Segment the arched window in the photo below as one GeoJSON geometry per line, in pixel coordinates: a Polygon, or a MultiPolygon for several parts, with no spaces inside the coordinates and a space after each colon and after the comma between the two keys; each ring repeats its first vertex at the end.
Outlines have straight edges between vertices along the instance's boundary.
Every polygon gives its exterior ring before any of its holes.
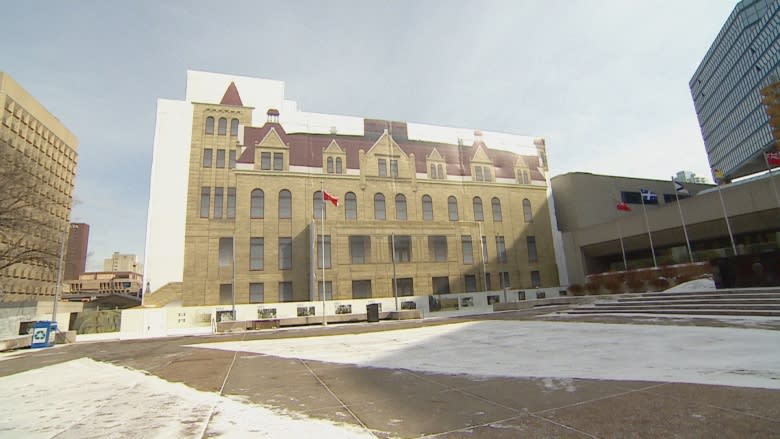
{"type": "Polygon", "coordinates": [[[431,164],[430,167],[430,174],[431,179],[436,179],[437,177],[436,168],[435,164],[431,164]]]}
{"type": "Polygon", "coordinates": [[[205,129],[205,134],[214,134],[214,117],[210,116],[206,118],[205,129]]]}
{"type": "Polygon", "coordinates": [[[502,213],[500,200],[496,197],[495,197],[491,200],[493,219],[494,222],[501,222],[502,220],[502,213]]]}
{"type": "Polygon", "coordinates": [[[355,193],[351,192],[345,193],[345,220],[357,220],[357,201],[355,193]]]}
{"type": "Polygon", "coordinates": [[[264,218],[264,194],[263,190],[259,189],[254,189],[251,193],[251,199],[250,218],[264,218]]]}
{"type": "Polygon", "coordinates": [[[291,192],[288,190],[284,189],[279,192],[278,211],[279,219],[290,219],[292,216],[292,199],[291,192]]]}
{"type": "Polygon", "coordinates": [[[226,135],[227,125],[227,119],[223,117],[219,119],[218,124],[218,135],[222,135],[222,136],[226,135]]]}
{"type": "Polygon", "coordinates": [[[374,197],[374,214],[376,220],[385,220],[386,218],[385,203],[385,199],[384,195],[380,193],[376,193],[374,197]]]}
{"type": "Polygon", "coordinates": [[[396,194],[395,200],[396,220],[407,220],[407,204],[405,195],[401,194],[396,194]]]}
{"type": "Polygon", "coordinates": [[[530,201],[527,199],[523,199],[522,204],[523,208],[524,220],[527,223],[532,223],[533,221],[533,215],[530,201]]]}
{"type": "Polygon", "coordinates": [[[445,174],[443,170],[443,166],[440,164],[437,165],[438,177],[440,179],[444,179],[446,178],[445,174]]]}
{"type": "Polygon", "coordinates": [[[484,221],[484,218],[482,202],[480,197],[474,197],[473,200],[473,206],[474,220],[477,221],[484,221]]]}
{"type": "Polygon", "coordinates": [[[313,217],[316,219],[321,219],[323,211],[322,197],[322,193],[319,191],[315,191],[313,197],[313,217]]]}
{"type": "Polygon", "coordinates": [[[234,117],[231,121],[230,135],[233,136],[238,136],[239,124],[239,120],[235,118],[234,117]]]}
{"type": "Polygon", "coordinates": [[[422,197],[422,201],[423,221],[433,221],[433,213],[432,200],[430,196],[426,194],[422,197]]]}
{"type": "Polygon", "coordinates": [[[450,221],[458,221],[459,218],[458,213],[458,206],[456,197],[450,196],[448,199],[448,213],[450,221]]]}
{"type": "Polygon", "coordinates": [[[337,157],[335,161],[335,171],[337,174],[341,174],[343,173],[342,160],[340,157],[337,157]]]}
{"type": "Polygon", "coordinates": [[[326,163],[327,161],[327,173],[331,174],[334,173],[334,164],[333,157],[327,157],[326,163]]]}

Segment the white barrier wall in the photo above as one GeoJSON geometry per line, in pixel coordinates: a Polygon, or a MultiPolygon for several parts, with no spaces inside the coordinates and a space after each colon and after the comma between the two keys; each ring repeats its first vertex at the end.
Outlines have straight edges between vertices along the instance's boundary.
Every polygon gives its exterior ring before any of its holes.
{"type": "MultiPolygon", "coordinates": [[[[232,309],[231,305],[214,306],[149,308],[136,308],[122,311],[120,339],[148,338],[168,336],[210,334],[214,332],[218,314],[223,312],[229,314],[232,309]]],[[[414,302],[414,309],[419,310],[424,318],[487,313],[493,311],[493,302],[506,303],[558,297],[563,289],[554,288],[522,290],[513,289],[483,292],[448,294],[431,296],[444,305],[441,311],[430,311],[429,296],[406,296],[398,297],[399,308],[404,309],[410,302],[414,302]],[[453,303],[457,303],[457,309],[452,308],[453,303]]],[[[323,313],[323,302],[319,301],[270,303],[256,304],[236,304],[236,321],[258,320],[268,318],[283,319],[301,317],[299,310],[309,317],[321,317],[323,313]]],[[[324,303],[325,314],[330,316],[342,313],[347,308],[351,308],[351,314],[365,314],[367,305],[380,303],[380,312],[396,311],[395,298],[383,298],[339,300],[329,300],[324,303]]]]}

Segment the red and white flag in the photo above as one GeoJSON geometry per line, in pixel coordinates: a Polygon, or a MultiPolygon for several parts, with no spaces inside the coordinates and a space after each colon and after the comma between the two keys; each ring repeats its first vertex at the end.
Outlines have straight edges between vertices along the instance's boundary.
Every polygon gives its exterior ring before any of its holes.
{"type": "Polygon", "coordinates": [[[618,202],[616,205],[617,210],[621,211],[630,212],[631,210],[631,209],[626,203],[622,202],[618,202]]]}
{"type": "Polygon", "coordinates": [[[338,207],[339,205],[339,198],[328,193],[329,192],[323,191],[323,197],[325,201],[330,201],[334,206],[338,207]]]}
{"type": "Polygon", "coordinates": [[[780,152],[767,152],[766,154],[766,158],[767,162],[770,167],[780,166],[780,152]]]}

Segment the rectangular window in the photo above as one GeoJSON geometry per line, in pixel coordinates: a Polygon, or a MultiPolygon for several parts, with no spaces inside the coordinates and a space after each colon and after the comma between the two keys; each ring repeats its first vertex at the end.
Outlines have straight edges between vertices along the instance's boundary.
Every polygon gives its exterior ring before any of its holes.
{"type": "Polygon", "coordinates": [[[261,169],[264,170],[270,170],[271,168],[271,153],[269,152],[261,152],[261,169]]]}
{"type": "Polygon", "coordinates": [[[288,270],[292,269],[292,237],[279,237],[279,243],[278,264],[280,270],[288,270]]]}
{"type": "Polygon", "coordinates": [[[391,234],[391,255],[393,256],[395,262],[411,262],[411,254],[412,250],[411,245],[411,236],[405,235],[400,235],[392,236],[391,234]],[[392,255],[393,245],[395,251],[394,255],[392,255]]]}
{"type": "Polygon", "coordinates": [[[474,261],[473,256],[473,251],[472,240],[471,236],[462,236],[462,243],[463,263],[467,265],[471,265],[474,261]]]}
{"type": "Polygon", "coordinates": [[[510,288],[509,272],[499,272],[501,284],[501,288],[510,288]]]}
{"type": "Polygon", "coordinates": [[[378,176],[382,177],[386,177],[387,175],[387,164],[386,159],[378,159],[378,176]]]}
{"type": "Polygon", "coordinates": [[[476,292],[477,290],[477,286],[476,275],[470,274],[464,276],[465,286],[465,291],[468,292],[476,292]]]}
{"type": "Polygon", "coordinates": [[[476,166],[475,169],[475,180],[478,181],[482,181],[483,179],[482,171],[482,167],[478,166],[476,166]]]}
{"type": "Polygon", "coordinates": [[[371,280],[352,280],[352,299],[363,299],[372,297],[371,284],[371,280]]]}
{"type": "Polygon", "coordinates": [[[496,236],[497,260],[498,264],[507,264],[507,256],[505,244],[505,240],[503,236],[496,236]]]}
{"type": "Polygon", "coordinates": [[[642,197],[640,192],[635,192],[621,191],[621,201],[628,204],[642,204],[642,197]]]}
{"type": "MultiPolygon", "coordinates": [[[[325,281],[325,300],[333,300],[332,291],[332,281],[325,281]]],[[[322,301],[322,296],[323,282],[319,281],[317,284],[317,300],[322,301]]]]}
{"type": "Polygon", "coordinates": [[[220,296],[219,301],[220,305],[228,305],[233,303],[232,284],[220,284],[220,296]]]}
{"type": "Polygon", "coordinates": [[[279,285],[279,302],[292,302],[294,298],[293,297],[293,285],[291,281],[287,281],[283,282],[279,282],[278,287],[279,285]]]}
{"type": "Polygon", "coordinates": [[[219,266],[224,267],[232,265],[233,257],[233,238],[232,237],[228,238],[219,238],[219,266]]]}
{"type": "Polygon", "coordinates": [[[264,303],[264,283],[249,283],[249,303],[264,303]]]}
{"type": "Polygon", "coordinates": [[[264,238],[260,237],[251,237],[250,240],[250,270],[264,270],[264,238]]]}
{"type": "Polygon", "coordinates": [[[392,159],[390,161],[390,173],[392,177],[397,177],[399,176],[398,171],[398,160],[392,159]]]}
{"type": "Polygon", "coordinates": [[[202,167],[206,168],[210,168],[212,165],[212,153],[213,153],[212,149],[208,148],[203,150],[203,158],[202,167]]]}
{"type": "Polygon", "coordinates": [[[322,268],[331,268],[331,239],[330,235],[324,235],[324,261],[323,258],[323,236],[318,234],[317,241],[317,267],[321,269],[322,268]]]}
{"type": "Polygon", "coordinates": [[[528,262],[537,262],[538,258],[536,244],[534,236],[527,236],[528,262]]]}
{"type": "Polygon", "coordinates": [[[224,188],[220,187],[215,188],[214,201],[214,213],[213,218],[222,218],[223,214],[223,196],[224,188]]]}
{"type": "Polygon", "coordinates": [[[432,282],[433,290],[434,294],[450,294],[449,279],[446,275],[442,277],[432,277],[432,282]]]}
{"type": "Polygon", "coordinates": [[[430,259],[437,262],[447,262],[447,241],[446,236],[438,235],[429,236],[429,249],[430,259]]]}
{"type": "Polygon", "coordinates": [[[236,165],[236,151],[234,150],[230,150],[229,153],[228,165],[229,169],[234,169],[236,165]]]}
{"type": "Polygon", "coordinates": [[[485,287],[486,291],[488,291],[492,290],[492,285],[490,273],[485,273],[485,287]]]}
{"type": "Polygon", "coordinates": [[[201,187],[200,214],[200,218],[208,218],[210,209],[210,187],[201,187]]]}
{"type": "Polygon", "coordinates": [[[283,170],[283,153],[275,153],[273,154],[274,162],[274,168],[272,169],[279,171],[283,170]]]}
{"type": "Polygon", "coordinates": [[[227,207],[226,214],[229,219],[235,218],[236,208],[236,187],[229,187],[227,190],[227,207]]]}
{"type": "Polygon", "coordinates": [[[225,166],[225,150],[221,149],[217,149],[216,162],[216,168],[224,168],[225,166]]]}
{"type": "Polygon", "coordinates": [[[535,270],[531,272],[531,278],[532,286],[535,287],[541,287],[540,272],[535,270]]]}
{"type": "Polygon", "coordinates": [[[394,289],[397,284],[397,296],[413,296],[414,294],[413,282],[413,278],[397,278],[394,283],[391,278],[391,281],[394,289]]]}
{"type": "Polygon", "coordinates": [[[349,241],[351,261],[354,264],[363,264],[369,262],[370,246],[370,236],[350,236],[349,241]]]}
{"type": "Polygon", "coordinates": [[[482,252],[483,264],[487,264],[489,260],[488,256],[488,252],[486,236],[482,236],[481,239],[482,252]]]}

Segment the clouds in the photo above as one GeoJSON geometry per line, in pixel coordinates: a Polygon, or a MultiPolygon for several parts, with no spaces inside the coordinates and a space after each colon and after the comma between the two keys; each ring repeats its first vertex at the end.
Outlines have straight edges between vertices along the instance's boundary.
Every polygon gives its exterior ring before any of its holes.
{"type": "Polygon", "coordinates": [[[74,217],[93,225],[90,249],[101,259],[115,251],[142,254],[156,98],[183,98],[186,69],[213,71],[286,81],[286,95],[306,111],[390,119],[545,137],[548,141],[550,166],[554,173],[582,171],[664,179],[683,168],[708,176],[706,156],[686,84],[733,7],[733,0],[648,1],[644,2],[570,0],[537,1],[365,2],[356,0],[327,2],[225,2],[145,1],[120,4],[101,2],[13,4],[4,8],[6,26],[0,48],[5,57],[2,66],[78,136],[80,143],[76,196],[84,201],[74,209],[74,217]],[[116,208],[123,211],[121,228],[117,223],[116,208]]]}

